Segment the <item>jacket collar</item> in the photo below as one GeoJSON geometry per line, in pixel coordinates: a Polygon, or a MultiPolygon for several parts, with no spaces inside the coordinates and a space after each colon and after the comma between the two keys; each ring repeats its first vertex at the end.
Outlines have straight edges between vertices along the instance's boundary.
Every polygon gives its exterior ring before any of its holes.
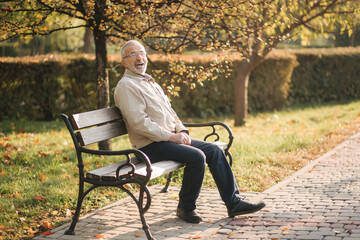
{"type": "Polygon", "coordinates": [[[135,73],[128,69],[126,69],[124,74],[124,78],[125,76],[139,81],[144,80],[148,81],[149,82],[154,82],[154,79],[150,76],[152,75],[146,74],[147,73],[141,74],[135,73]]]}

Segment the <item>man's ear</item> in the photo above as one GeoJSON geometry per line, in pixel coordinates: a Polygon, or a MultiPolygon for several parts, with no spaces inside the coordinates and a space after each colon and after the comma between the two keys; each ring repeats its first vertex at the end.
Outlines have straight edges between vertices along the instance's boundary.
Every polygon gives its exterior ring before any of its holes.
{"type": "Polygon", "coordinates": [[[122,59],[121,63],[123,67],[127,68],[126,67],[125,60],[123,59],[122,59]]]}

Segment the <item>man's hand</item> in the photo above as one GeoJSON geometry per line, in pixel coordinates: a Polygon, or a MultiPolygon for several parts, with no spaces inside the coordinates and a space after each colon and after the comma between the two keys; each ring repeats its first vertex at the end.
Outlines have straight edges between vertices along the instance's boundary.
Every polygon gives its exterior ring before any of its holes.
{"type": "Polygon", "coordinates": [[[172,134],[169,140],[171,142],[173,142],[181,144],[190,145],[191,143],[191,139],[189,135],[188,135],[184,132],[179,132],[181,133],[176,133],[172,134]]]}

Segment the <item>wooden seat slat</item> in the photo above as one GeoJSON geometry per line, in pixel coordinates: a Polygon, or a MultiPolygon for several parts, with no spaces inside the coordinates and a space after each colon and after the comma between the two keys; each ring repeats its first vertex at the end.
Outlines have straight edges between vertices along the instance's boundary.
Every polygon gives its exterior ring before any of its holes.
{"type": "MultiPolygon", "coordinates": [[[[90,179],[94,179],[104,181],[116,181],[116,169],[123,163],[114,163],[114,164],[87,172],[86,177],[90,179]]],[[[151,179],[153,179],[165,174],[171,172],[180,168],[183,166],[183,163],[167,160],[166,161],[162,161],[154,163],[153,162],[151,166],[152,170],[151,179]]],[[[146,176],[146,165],[143,163],[136,164],[136,169],[135,174],[138,176],[146,176]]],[[[131,171],[131,167],[125,167],[120,170],[120,175],[126,174],[131,171]]]]}
{"type": "Polygon", "coordinates": [[[86,128],[88,129],[81,130],[76,133],[79,141],[82,146],[84,146],[101,141],[109,139],[126,134],[127,134],[127,132],[125,124],[123,120],[116,122],[91,128],[86,128]]]}
{"type": "Polygon", "coordinates": [[[71,122],[72,122],[75,129],[76,130],[78,130],[84,128],[102,124],[120,119],[122,119],[122,117],[121,113],[117,107],[113,107],[109,108],[105,108],[91,111],[82,113],[73,114],[70,118],[71,122]]]}

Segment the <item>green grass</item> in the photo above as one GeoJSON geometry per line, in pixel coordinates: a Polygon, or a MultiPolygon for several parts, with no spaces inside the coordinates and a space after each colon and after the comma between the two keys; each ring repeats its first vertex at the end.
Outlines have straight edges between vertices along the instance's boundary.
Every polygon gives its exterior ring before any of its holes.
{"type": "MultiPolygon", "coordinates": [[[[71,139],[62,121],[43,122],[29,121],[2,121],[0,127],[0,239],[26,239],[70,220],[71,215],[76,204],[77,194],[78,173],[76,165],[77,160],[71,139]]],[[[351,103],[291,108],[280,112],[273,112],[253,114],[248,119],[245,127],[234,127],[232,118],[210,119],[203,120],[197,119],[184,119],[185,122],[223,121],[232,127],[235,138],[231,151],[234,158],[233,170],[241,190],[246,191],[262,191],[277,183],[312,160],[329,150],[342,141],[360,130],[360,100],[351,103]]],[[[90,200],[84,200],[83,213],[88,212],[125,196],[114,189],[103,188],[97,190],[90,195],[90,200]]],[[[92,169],[118,160],[113,158],[89,157],[86,161],[86,169],[92,169]]],[[[131,147],[126,137],[113,141],[113,149],[121,149],[131,147]]],[[[202,138],[209,130],[193,128],[190,135],[195,138],[202,138]]],[[[212,177],[207,170],[204,187],[215,187],[212,177]]],[[[176,171],[174,179],[176,184],[181,184],[181,171],[176,171]]],[[[165,178],[153,180],[152,184],[163,183],[165,178]]]]}

